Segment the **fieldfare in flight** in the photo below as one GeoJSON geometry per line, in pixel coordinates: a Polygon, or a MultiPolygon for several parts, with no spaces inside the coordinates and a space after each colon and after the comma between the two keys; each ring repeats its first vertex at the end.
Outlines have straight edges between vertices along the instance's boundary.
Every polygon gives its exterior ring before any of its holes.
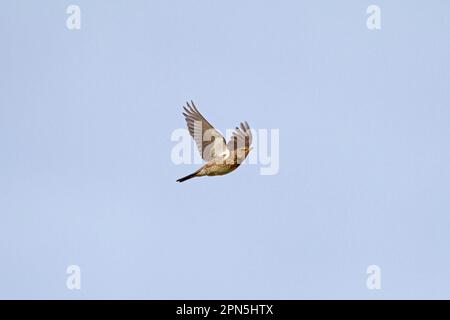
{"type": "Polygon", "coordinates": [[[187,108],[183,107],[185,111],[184,115],[186,120],[189,132],[196,144],[202,157],[206,164],[193,173],[177,180],[177,182],[182,182],[195,177],[208,176],[224,175],[233,171],[244,161],[251,150],[252,135],[248,122],[240,123],[240,128],[236,127],[229,142],[227,144],[224,138],[200,113],[192,101],[191,104],[187,103],[187,108]]]}

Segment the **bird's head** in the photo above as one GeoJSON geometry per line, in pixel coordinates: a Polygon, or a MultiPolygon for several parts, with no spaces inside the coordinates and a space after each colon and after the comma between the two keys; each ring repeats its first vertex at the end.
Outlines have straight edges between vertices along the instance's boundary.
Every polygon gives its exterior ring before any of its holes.
{"type": "Polygon", "coordinates": [[[254,147],[248,146],[250,147],[244,147],[240,148],[237,150],[238,156],[238,158],[240,154],[241,158],[243,156],[244,158],[247,157],[247,156],[253,148],[254,147]]]}

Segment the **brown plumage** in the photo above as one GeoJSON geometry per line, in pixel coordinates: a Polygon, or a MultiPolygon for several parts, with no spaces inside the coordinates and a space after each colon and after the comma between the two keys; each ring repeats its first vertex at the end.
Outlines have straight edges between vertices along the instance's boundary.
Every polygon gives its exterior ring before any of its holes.
{"type": "Polygon", "coordinates": [[[246,158],[251,150],[252,134],[249,126],[247,122],[242,123],[234,131],[230,140],[227,145],[224,138],[200,113],[192,101],[190,105],[187,101],[187,107],[183,107],[185,111],[183,114],[187,123],[188,129],[196,144],[202,157],[207,163],[198,170],[191,174],[177,180],[177,182],[182,182],[195,177],[223,175],[227,174],[235,170],[246,158]]]}

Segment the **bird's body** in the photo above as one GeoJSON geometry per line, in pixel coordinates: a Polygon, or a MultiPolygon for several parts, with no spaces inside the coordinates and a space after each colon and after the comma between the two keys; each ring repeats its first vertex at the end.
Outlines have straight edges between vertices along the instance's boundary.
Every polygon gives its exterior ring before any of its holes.
{"type": "Polygon", "coordinates": [[[178,179],[177,182],[182,182],[195,177],[208,176],[218,176],[227,174],[235,170],[245,159],[251,150],[251,143],[252,137],[250,128],[247,123],[241,123],[240,128],[236,127],[236,131],[233,134],[228,144],[225,144],[225,140],[221,134],[211,126],[204,117],[200,114],[192,101],[191,102],[192,106],[187,102],[188,108],[184,107],[186,113],[184,113],[190,134],[194,139],[203,158],[207,163],[195,172],[185,177],[178,179]]]}

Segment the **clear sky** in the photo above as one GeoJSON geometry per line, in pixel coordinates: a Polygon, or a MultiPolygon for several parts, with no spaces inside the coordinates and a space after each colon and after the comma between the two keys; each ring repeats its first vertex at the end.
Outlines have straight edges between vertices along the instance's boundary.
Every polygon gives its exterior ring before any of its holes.
{"type": "Polygon", "coordinates": [[[0,26],[0,298],[80,298],[197,299],[232,298],[279,299],[322,298],[450,298],[450,1],[185,1],[17,1],[1,1],[0,26]],[[178,185],[175,180],[195,170],[199,165],[176,165],[171,161],[172,131],[185,126],[181,106],[191,98],[209,121],[223,131],[246,119],[253,128],[280,129],[280,169],[278,175],[262,176],[258,165],[246,165],[226,177],[194,179],[178,185]],[[381,267],[381,290],[366,289],[366,269],[370,264],[381,267]],[[81,30],[68,30],[66,9],[71,3],[81,7],[81,30]],[[381,8],[381,30],[368,30],[366,8],[373,3],[381,8]],[[81,266],[81,290],[68,290],[66,268],[70,265],[81,266]]]}

